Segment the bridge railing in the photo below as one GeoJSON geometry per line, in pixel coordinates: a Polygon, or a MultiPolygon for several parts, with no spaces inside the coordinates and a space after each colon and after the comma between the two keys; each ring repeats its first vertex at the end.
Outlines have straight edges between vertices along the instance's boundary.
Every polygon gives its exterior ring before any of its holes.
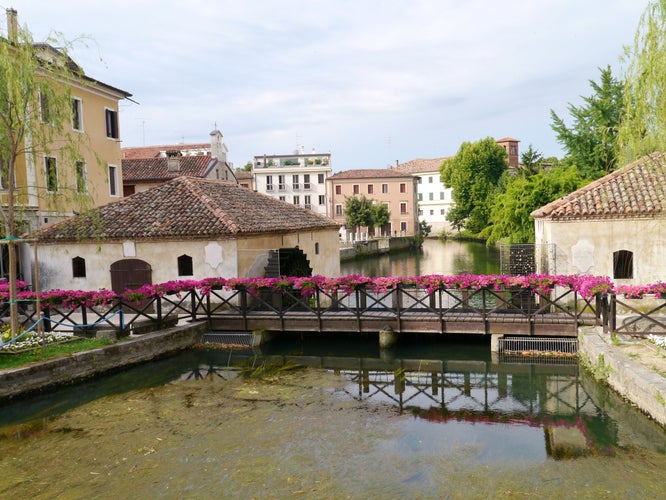
{"type": "MultiPolygon", "coordinates": [[[[287,314],[309,315],[322,320],[344,313],[352,314],[359,319],[380,315],[398,319],[424,313],[435,315],[441,320],[464,312],[470,320],[487,321],[502,316],[512,316],[535,324],[557,316],[575,325],[590,324],[603,326],[605,331],[621,331],[625,326],[618,326],[616,317],[617,305],[623,303],[613,294],[604,295],[598,293],[586,298],[573,287],[559,286],[546,289],[509,286],[476,286],[472,287],[446,286],[427,287],[410,284],[396,283],[384,288],[365,286],[345,286],[334,288],[323,285],[312,286],[307,292],[292,286],[252,287],[241,286],[212,286],[206,289],[196,287],[165,292],[151,296],[128,295],[116,297],[97,305],[82,301],[73,305],[51,301],[42,304],[45,329],[59,331],[84,331],[106,328],[118,328],[122,334],[147,328],[163,328],[182,318],[194,320],[219,318],[234,315],[246,318],[252,315],[261,315],[283,319],[287,314]]],[[[34,302],[21,300],[19,307],[25,323],[36,320],[38,316],[34,302]]],[[[666,303],[652,311],[636,312],[642,318],[655,323],[665,330],[663,321],[653,318],[666,303]]],[[[8,316],[8,301],[0,304],[0,317],[8,316]]]]}

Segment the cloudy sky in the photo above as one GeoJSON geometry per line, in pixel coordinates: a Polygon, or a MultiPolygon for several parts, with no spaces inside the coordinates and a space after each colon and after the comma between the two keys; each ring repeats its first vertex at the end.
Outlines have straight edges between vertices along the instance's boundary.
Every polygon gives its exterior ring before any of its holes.
{"type": "MultiPolygon", "coordinates": [[[[124,146],[206,142],[215,126],[222,131],[234,166],[242,166],[256,154],[287,154],[303,146],[306,151],[331,152],[334,172],[354,168],[382,168],[393,163],[455,154],[462,141],[511,136],[520,140],[522,151],[530,144],[547,156],[563,156],[550,125],[550,109],[567,118],[567,105],[590,93],[589,79],[598,80],[599,68],[610,64],[619,76],[622,47],[630,43],[647,0],[274,0],[61,0],[0,0],[0,7],[17,9],[21,26],[27,26],[37,42],[45,39],[51,31],[60,31],[68,41],[87,36],[85,44],[77,44],[72,56],[90,76],[131,93],[137,103],[121,102],[121,136],[124,146]]],[[[6,22],[1,22],[0,34],[6,35],[6,22]]]]}

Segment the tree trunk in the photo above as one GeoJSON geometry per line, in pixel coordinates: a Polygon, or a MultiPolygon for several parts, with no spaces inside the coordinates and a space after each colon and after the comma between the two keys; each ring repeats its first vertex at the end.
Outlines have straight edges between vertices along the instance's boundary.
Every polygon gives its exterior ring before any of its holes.
{"type": "Polygon", "coordinates": [[[17,287],[16,252],[15,241],[9,239],[7,247],[8,247],[9,257],[9,283],[10,287],[9,291],[10,311],[10,322],[12,338],[17,336],[20,332],[20,327],[18,317],[17,287]]]}

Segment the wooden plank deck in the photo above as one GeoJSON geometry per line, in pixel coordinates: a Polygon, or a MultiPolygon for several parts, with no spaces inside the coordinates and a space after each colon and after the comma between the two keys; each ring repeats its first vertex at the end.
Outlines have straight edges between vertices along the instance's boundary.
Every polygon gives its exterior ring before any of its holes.
{"type": "Polygon", "coordinates": [[[394,311],[384,310],[355,312],[350,310],[325,311],[318,315],[313,311],[294,311],[284,312],[280,315],[273,311],[251,311],[244,316],[239,312],[227,311],[215,315],[210,318],[212,331],[246,331],[263,330],[271,332],[360,333],[376,333],[388,327],[399,333],[416,334],[422,333],[435,334],[490,334],[507,335],[576,337],[578,324],[574,316],[563,313],[554,313],[534,315],[530,316],[516,313],[494,313],[483,316],[478,313],[462,312],[449,312],[442,314],[432,311],[403,311],[398,318],[394,311]]]}

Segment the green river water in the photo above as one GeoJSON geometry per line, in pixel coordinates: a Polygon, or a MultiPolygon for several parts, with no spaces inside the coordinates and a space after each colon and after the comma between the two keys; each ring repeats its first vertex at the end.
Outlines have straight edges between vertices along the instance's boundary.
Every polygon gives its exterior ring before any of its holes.
{"type": "MultiPolygon", "coordinates": [[[[195,350],[0,407],[0,497],[9,499],[170,498],[303,498],[346,499],[455,498],[664,498],[666,475],[666,435],[665,430],[587,376],[573,359],[553,359],[538,363],[491,356],[487,342],[453,338],[402,343],[392,352],[379,352],[376,338],[355,337],[317,338],[295,336],[278,340],[259,351],[195,350]]],[[[378,259],[375,269],[346,269],[345,273],[407,275],[454,272],[446,269],[453,258],[470,272],[497,272],[492,263],[476,263],[457,245],[442,247],[427,245],[424,252],[436,258],[414,260],[404,256],[378,259]]]]}

